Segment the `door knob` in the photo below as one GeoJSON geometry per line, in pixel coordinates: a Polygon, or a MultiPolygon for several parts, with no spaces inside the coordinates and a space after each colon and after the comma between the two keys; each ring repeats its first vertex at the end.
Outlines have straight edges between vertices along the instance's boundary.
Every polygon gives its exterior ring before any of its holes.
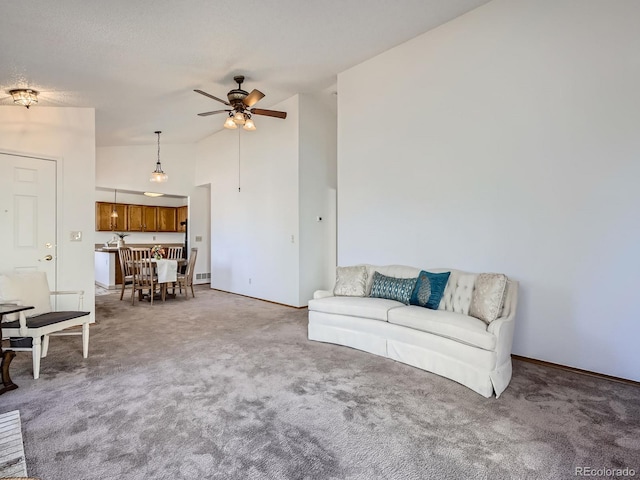
{"type": "Polygon", "coordinates": [[[44,260],[49,261],[50,261],[54,258],[53,257],[52,255],[46,255],[44,258],[44,260]]]}

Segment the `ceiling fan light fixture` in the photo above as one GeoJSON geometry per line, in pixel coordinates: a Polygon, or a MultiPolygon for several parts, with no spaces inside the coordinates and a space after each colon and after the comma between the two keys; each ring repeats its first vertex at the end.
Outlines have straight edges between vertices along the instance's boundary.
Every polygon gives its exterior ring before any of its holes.
{"type": "Polygon", "coordinates": [[[244,125],[246,120],[245,115],[242,111],[237,111],[233,116],[233,121],[238,125],[244,125]]]}
{"type": "Polygon", "coordinates": [[[163,183],[168,181],[168,175],[163,172],[160,160],[160,137],[161,131],[157,131],[153,133],[158,135],[158,154],[156,166],[155,170],[151,173],[150,182],[159,183],[163,183]]]}
{"type": "Polygon", "coordinates": [[[13,103],[24,106],[28,109],[32,104],[36,104],[39,102],[37,97],[39,92],[35,90],[29,89],[14,89],[9,91],[13,99],[13,103]]]}
{"type": "Polygon", "coordinates": [[[256,127],[253,121],[249,115],[243,127],[244,130],[253,131],[257,130],[256,129],[256,127]]]}
{"type": "Polygon", "coordinates": [[[237,127],[237,126],[232,117],[233,116],[229,116],[224,123],[224,127],[228,129],[236,129],[237,127]]]}

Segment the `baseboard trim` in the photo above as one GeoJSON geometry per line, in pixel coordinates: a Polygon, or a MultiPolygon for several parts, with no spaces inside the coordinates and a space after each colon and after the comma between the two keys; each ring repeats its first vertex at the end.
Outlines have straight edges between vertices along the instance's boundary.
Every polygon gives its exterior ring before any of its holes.
{"type": "Polygon", "coordinates": [[[277,302],[256,297],[251,296],[223,290],[211,287],[211,290],[213,290],[234,295],[240,296],[273,304],[296,309],[305,309],[309,307],[305,306],[294,306],[277,302]]]}
{"type": "Polygon", "coordinates": [[[518,355],[512,354],[512,358],[518,360],[538,365],[550,367],[572,372],[597,378],[625,384],[640,387],[640,382],[604,374],[581,369],[577,368],[554,363],[531,358],[518,355]]]}

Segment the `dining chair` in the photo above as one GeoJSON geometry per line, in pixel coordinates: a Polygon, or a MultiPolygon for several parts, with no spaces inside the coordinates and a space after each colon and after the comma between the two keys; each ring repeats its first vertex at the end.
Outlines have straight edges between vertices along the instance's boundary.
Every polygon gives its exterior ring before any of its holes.
{"type": "Polygon", "coordinates": [[[183,251],[183,247],[181,246],[179,247],[168,247],[167,250],[167,259],[182,259],[183,251]]]}
{"type": "Polygon", "coordinates": [[[33,309],[20,312],[14,316],[8,316],[2,324],[2,335],[10,339],[10,348],[14,351],[32,351],[33,374],[34,379],[38,379],[41,359],[47,356],[50,336],[82,335],[83,357],[88,358],[90,312],[83,310],[83,291],[50,291],[45,272],[35,271],[0,275],[0,303],[16,304],[35,307],[33,309]],[[53,311],[51,307],[51,296],[57,297],[61,295],[78,295],[77,310],[67,311],[53,311]],[[66,329],[82,326],[81,331],[70,331],[66,329]]]}
{"type": "Polygon", "coordinates": [[[131,251],[130,247],[120,247],[118,250],[121,270],[122,276],[122,286],[121,291],[120,300],[122,300],[127,285],[133,285],[133,277],[131,265],[132,258],[131,251]]]}
{"type": "Polygon", "coordinates": [[[188,296],[187,291],[187,287],[190,287],[193,296],[195,299],[195,295],[193,287],[193,277],[195,265],[197,254],[198,248],[192,248],[187,265],[186,269],[184,274],[177,274],[177,282],[180,288],[180,292],[182,292],[182,287],[184,287],[185,296],[188,296]]]}
{"type": "Polygon", "coordinates": [[[151,248],[130,248],[132,258],[131,262],[133,279],[132,288],[132,305],[134,305],[135,299],[135,292],[138,292],[139,301],[142,299],[143,291],[148,290],[150,298],[151,305],[153,305],[153,299],[157,283],[155,274],[155,270],[151,262],[151,248]]]}

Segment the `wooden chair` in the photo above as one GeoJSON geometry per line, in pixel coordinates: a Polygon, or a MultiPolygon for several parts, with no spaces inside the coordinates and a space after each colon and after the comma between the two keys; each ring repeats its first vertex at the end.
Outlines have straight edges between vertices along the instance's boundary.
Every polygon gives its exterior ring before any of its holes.
{"type": "Polygon", "coordinates": [[[132,267],[133,282],[132,285],[132,305],[134,305],[136,290],[141,301],[144,290],[149,290],[151,306],[153,303],[153,299],[157,283],[153,266],[151,262],[151,248],[131,248],[132,259],[130,263],[132,267]]]}
{"type": "Polygon", "coordinates": [[[188,296],[187,291],[187,287],[190,287],[193,296],[195,299],[195,295],[193,287],[193,277],[195,265],[197,254],[198,248],[192,248],[185,272],[184,274],[177,274],[177,282],[180,288],[180,292],[182,292],[182,287],[184,287],[185,296],[188,296]]]}
{"type": "Polygon", "coordinates": [[[167,250],[167,259],[174,259],[178,260],[183,258],[183,247],[168,247],[167,250]]]}
{"type": "Polygon", "coordinates": [[[83,291],[50,291],[45,272],[38,271],[0,275],[0,300],[5,303],[34,306],[34,309],[20,312],[17,319],[10,318],[2,323],[2,335],[10,338],[11,350],[18,351],[31,351],[32,355],[34,379],[39,379],[40,360],[48,355],[49,336],[74,335],[82,335],[83,357],[88,358],[90,312],[83,311],[83,291]],[[78,295],[78,305],[77,310],[67,311],[51,311],[51,296],[78,295]],[[82,326],[81,331],[66,331],[71,327],[82,326]]]}
{"type": "Polygon", "coordinates": [[[122,276],[122,287],[121,291],[120,300],[122,300],[124,295],[125,287],[133,284],[133,276],[131,266],[132,257],[130,247],[120,247],[118,250],[121,270],[122,276]]]}

